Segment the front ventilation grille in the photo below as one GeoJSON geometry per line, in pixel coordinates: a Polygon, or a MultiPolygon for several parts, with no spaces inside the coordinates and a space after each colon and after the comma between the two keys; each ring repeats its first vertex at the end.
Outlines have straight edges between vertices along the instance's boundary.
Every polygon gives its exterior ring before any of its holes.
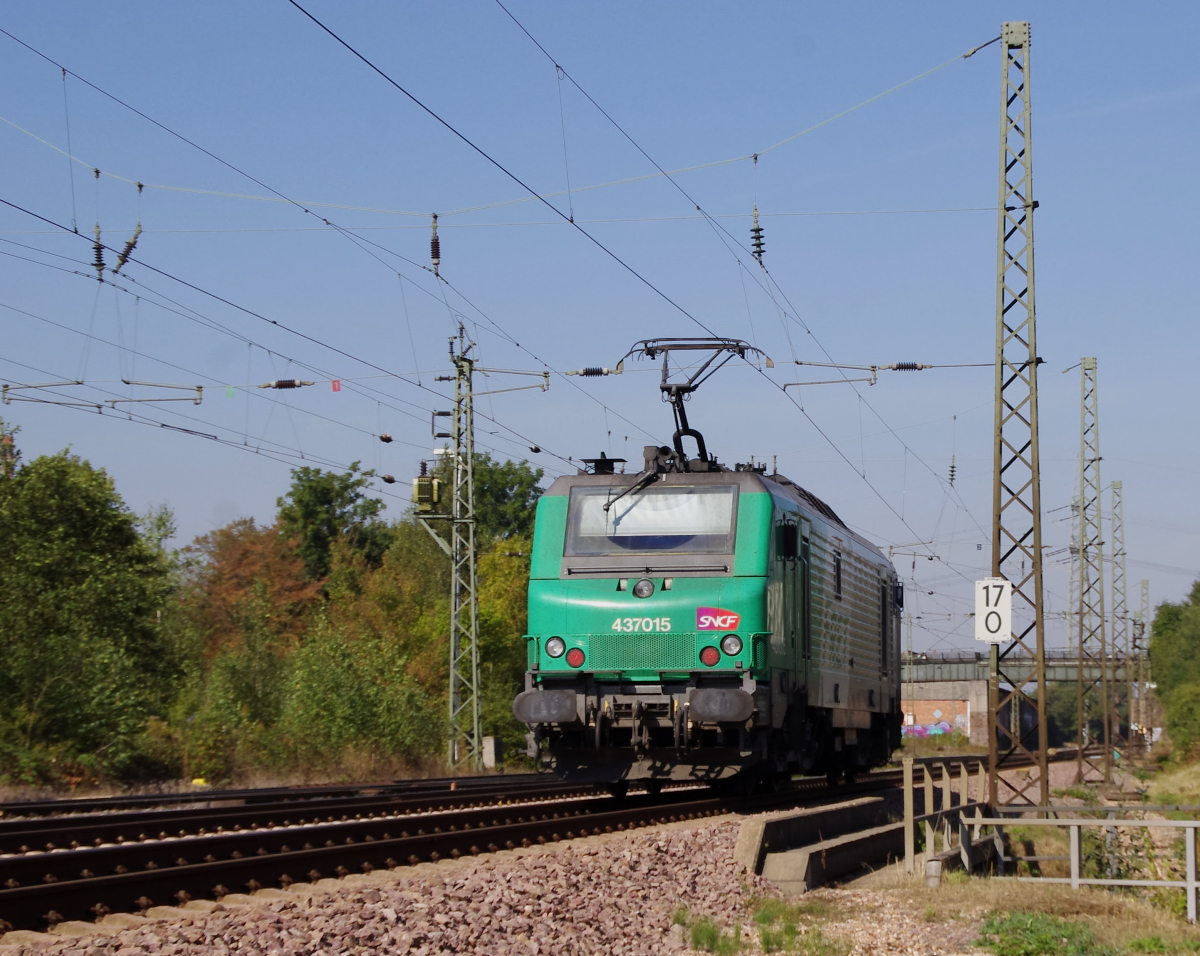
{"type": "Polygon", "coordinates": [[[589,668],[593,670],[691,670],[696,668],[695,635],[688,633],[634,633],[590,634],[589,668]]]}

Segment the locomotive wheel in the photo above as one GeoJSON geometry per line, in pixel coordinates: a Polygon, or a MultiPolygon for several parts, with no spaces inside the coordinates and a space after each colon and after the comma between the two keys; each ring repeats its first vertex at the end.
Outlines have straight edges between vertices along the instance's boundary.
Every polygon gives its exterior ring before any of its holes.
{"type": "Polygon", "coordinates": [[[845,769],[839,766],[835,766],[827,769],[826,777],[828,786],[833,787],[837,787],[847,783],[847,775],[845,769]]]}

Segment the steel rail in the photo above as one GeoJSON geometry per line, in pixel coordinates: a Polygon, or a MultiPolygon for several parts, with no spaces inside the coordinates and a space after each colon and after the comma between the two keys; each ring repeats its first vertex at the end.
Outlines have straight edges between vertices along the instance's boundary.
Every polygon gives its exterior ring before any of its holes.
{"type": "Polygon", "coordinates": [[[45,816],[63,813],[103,812],[126,808],[165,806],[176,804],[234,800],[250,803],[370,794],[417,792],[445,789],[462,790],[499,785],[521,785],[526,781],[546,780],[545,773],[522,774],[456,777],[360,783],[355,784],[195,791],[186,793],[123,795],[107,797],[35,800],[0,803],[0,816],[45,816]]]}
{"type": "MultiPolygon", "coordinates": [[[[902,770],[885,770],[861,775],[851,783],[831,788],[822,777],[802,779],[783,792],[737,797],[716,795],[708,788],[625,796],[579,796],[558,801],[495,806],[271,827],[3,857],[0,862],[6,883],[0,890],[0,922],[16,928],[37,928],[66,919],[85,919],[111,912],[142,909],[270,887],[451,858],[733,812],[748,813],[821,802],[896,787],[903,782],[902,770]]],[[[933,777],[945,776],[936,764],[929,768],[933,777]]],[[[1072,754],[1059,754],[1057,759],[1072,759],[1072,754]]]]}
{"type": "Polygon", "coordinates": [[[332,822],[352,816],[427,812],[456,809],[519,799],[549,799],[595,793],[594,784],[567,784],[543,779],[535,781],[539,786],[504,787],[484,790],[443,792],[435,794],[395,794],[384,796],[329,798],[307,801],[290,801],[252,806],[187,807],[179,809],[0,821],[0,854],[69,847],[190,835],[222,826],[226,829],[283,826],[298,822],[332,822]]]}
{"type": "Polygon", "coordinates": [[[65,919],[87,919],[109,912],[176,904],[195,898],[219,898],[232,891],[256,889],[463,856],[732,812],[753,812],[893,787],[901,774],[889,770],[853,784],[831,788],[821,780],[800,781],[794,790],[748,797],[715,796],[708,788],[651,795],[587,797],[551,804],[478,808],[417,818],[370,819],[179,838],[133,844],[29,854],[3,859],[4,872],[23,885],[0,888],[0,919],[17,928],[36,928],[65,919]]]}

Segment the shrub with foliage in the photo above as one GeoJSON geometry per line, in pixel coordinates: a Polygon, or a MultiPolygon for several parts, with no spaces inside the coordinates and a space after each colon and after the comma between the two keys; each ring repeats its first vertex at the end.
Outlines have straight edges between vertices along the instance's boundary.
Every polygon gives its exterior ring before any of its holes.
{"type": "Polygon", "coordinates": [[[1178,604],[1164,603],[1157,608],[1152,626],[1150,650],[1157,690],[1165,708],[1167,731],[1174,745],[1184,752],[1194,751],[1200,744],[1200,580],[1193,585],[1187,600],[1178,604]]]}
{"type": "MultiPolygon", "coordinates": [[[[8,570],[0,580],[0,781],[55,784],[107,778],[198,776],[214,782],[275,776],[369,777],[442,756],[445,744],[450,564],[441,548],[411,516],[385,524],[380,499],[369,497],[371,472],[296,469],[275,521],[264,526],[246,517],[202,536],[178,553],[165,550],[174,525],[165,507],[140,520],[125,507],[105,473],[65,453],[22,465],[11,442],[0,461],[0,550],[8,570]]],[[[478,462],[481,690],[484,732],[504,737],[509,754],[520,748],[525,730],[510,713],[525,667],[524,629],[530,534],[541,472],[481,455],[478,462]]]]}

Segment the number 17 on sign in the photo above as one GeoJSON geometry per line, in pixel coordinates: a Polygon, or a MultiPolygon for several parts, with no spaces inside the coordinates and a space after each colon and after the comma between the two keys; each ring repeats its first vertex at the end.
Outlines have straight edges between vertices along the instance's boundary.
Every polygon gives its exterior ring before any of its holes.
{"type": "Polygon", "coordinates": [[[975,583],[975,640],[996,644],[1000,644],[1011,640],[1012,630],[1012,585],[1008,580],[1001,578],[988,578],[975,583]]]}

